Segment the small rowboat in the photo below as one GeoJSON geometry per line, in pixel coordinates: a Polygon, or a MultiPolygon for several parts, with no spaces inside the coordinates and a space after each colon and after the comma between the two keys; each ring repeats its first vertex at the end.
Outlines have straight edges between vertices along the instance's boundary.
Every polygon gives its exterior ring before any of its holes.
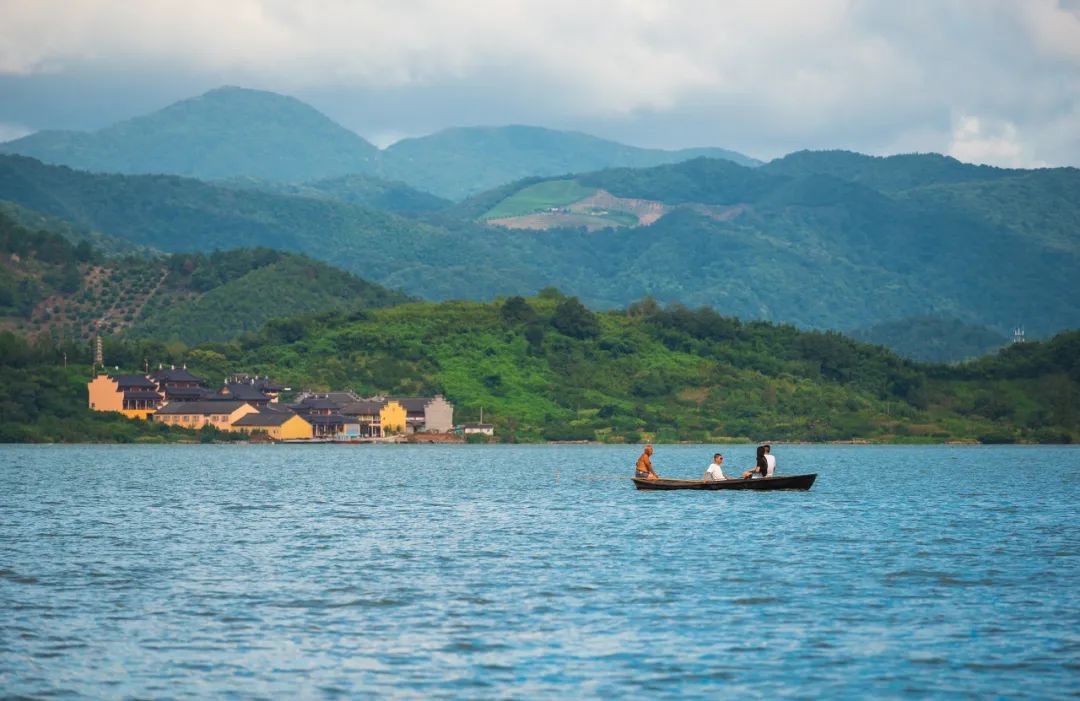
{"type": "Polygon", "coordinates": [[[672,479],[663,479],[651,480],[640,478],[631,478],[638,490],[723,490],[727,489],[742,490],[809,490],[817,477],[817,473],[801,475],[781,476],[753,479],[731,479],[715,481],[672,479]]]}

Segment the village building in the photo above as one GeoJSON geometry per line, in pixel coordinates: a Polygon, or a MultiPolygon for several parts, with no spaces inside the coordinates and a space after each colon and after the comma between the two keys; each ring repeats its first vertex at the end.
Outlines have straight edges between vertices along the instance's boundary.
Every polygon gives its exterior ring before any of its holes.
{"type": "Polygon", "coordinates": [[[159,369],[149,376],[150,380],[154,382],[159,392],[163,394],[166,402],[195,401],[205,398],[210,392],[205,388],[206,380],[196,376],[188,371],[186,367],[177,368],[173,366],[165,368],[159,365],[159,369]]]}
{"type": "Polygon", "coordinates": [[[291,411],[271,410],[267,410],[242,415],[233,425],[235,429],[250,434],[264,434],[272,440],[295,440],[310,439],[314,436],[312,424],[303,417],[291,411]]]}
{"type": "Polygon", "coordinates": [[[215,398],[228,400],[243,401],[250,403],[258,408],[264,407],[272,403],[276,402],[276,398],[266,393],[259,389],[252,383],[227,383],[217,393],[215,398]]]}
{"type": "Polygon", "coordinates": [[[289,391],[289,388],[273,381],[267,376],[249,375],[245,373],[236,373],[226,378],[224,385],[228,387],[240,385],[248,385],[269,398],[271,403],[277,403],[281,393],[285,391],[289,391]]]}
{"type": "Polygon", "coordinates": [[[341,413],[351,419],[356,427],[356,437],[361,438],[381,437],[381,431],[380,410],[385,402],[373,400],[358,400],[349,403],[341,408],[341,413]]]}
{"type": "Polygon", "coordinates": [[[341,407],[341,413],[354,418],[359,425],[359,433],[361,437],[376,437],[409,434],[421,432],[434,433],[447,433],[453,430],[453,405],[440,394],[433,397],[375,397],[351,402],[341,407]]]}
{"type": "Polygon", "coordinates": [[[340,435],[359,432],[358,423],[340,413],[342,406],[338,402],[323,395],[316,395],[308,394],[299,402],[288,407],[293,411],[301,416],[312,425],[314,438],[333,438],[340,435]]]}
{"type": "Polygon", "coordinates": [[[406,408],[400,403],[394,400],[387,400],[384,405],[380,408],[379,419],[380,433],[383,436],[396,435],[402,435],[408,433],[408,416],[406,408]]]}
{"type": "Polygon", "coordinates": [[[247,414],[257,413],[257,409],[247,402],[222,400],[209,400],[211,401],[171,402],[160,408],[154,415],[154,420],[169,425],[192,429],[199,429],[209,425],[224,431],[236,431],[235,422],[247,414]]]}
{"type": "Polygon", "coordinates": [[[144,375],[128,374],[109,375],[102,372],[87,384],[89,409],[100,411],[117,411],[129,418],[147,419],[160,407],[164,400],[155,383],[144,375]]]}

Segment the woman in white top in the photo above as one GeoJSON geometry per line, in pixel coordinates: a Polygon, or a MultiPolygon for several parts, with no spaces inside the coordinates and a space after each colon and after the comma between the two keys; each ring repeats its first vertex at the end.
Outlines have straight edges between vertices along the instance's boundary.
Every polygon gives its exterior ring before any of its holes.
{"type": "Polygon", "coordinates": [[[722,454],[718,453],[714,455],[713,462],[707,467],[703,479],[706,481],[718,481],[727,479],[722,470],[721,465],[723,458],[722,454]]]}

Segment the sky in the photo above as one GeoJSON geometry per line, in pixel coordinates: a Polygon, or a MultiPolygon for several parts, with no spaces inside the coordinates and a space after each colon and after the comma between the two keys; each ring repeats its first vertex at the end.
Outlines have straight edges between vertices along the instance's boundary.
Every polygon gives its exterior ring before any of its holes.
{"type": "Polygon", "coordinates": [[[348,0],[139,0],[0,0],[0,142],[43,128],[93,130],[223,85],[237,85],[293,95],[379,145],[453,126],[527,124],[582,131],[636,145],[667,148],[716,145],[767,160],[798,149],[842,148],[875,154],[939,151],[969,162],[1018,167],[1080,165],[1080,0],[734,0],[716,1],[606,0],[348,0]]]}

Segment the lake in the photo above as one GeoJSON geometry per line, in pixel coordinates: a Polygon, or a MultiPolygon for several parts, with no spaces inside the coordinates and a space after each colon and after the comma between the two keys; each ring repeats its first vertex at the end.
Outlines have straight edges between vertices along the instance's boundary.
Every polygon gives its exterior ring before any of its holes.
{"type": "MultiPolygon", "coordinates": [[[[77,698],[640,698],[1059,698],[1080,693],[1080,448],[1045,446],[774,446],[779,473],[820,473],[811,492],[636,492],[629,481],[637,446],[191,446],[6,446],[0,454],[0,695],[77,698]]],[[[659,445],[653,460],[662,476],[700,478],[715,447],[659,445]]],[[[753,446],[721,446],[728,475],[753,463],[753,446]]]]}

